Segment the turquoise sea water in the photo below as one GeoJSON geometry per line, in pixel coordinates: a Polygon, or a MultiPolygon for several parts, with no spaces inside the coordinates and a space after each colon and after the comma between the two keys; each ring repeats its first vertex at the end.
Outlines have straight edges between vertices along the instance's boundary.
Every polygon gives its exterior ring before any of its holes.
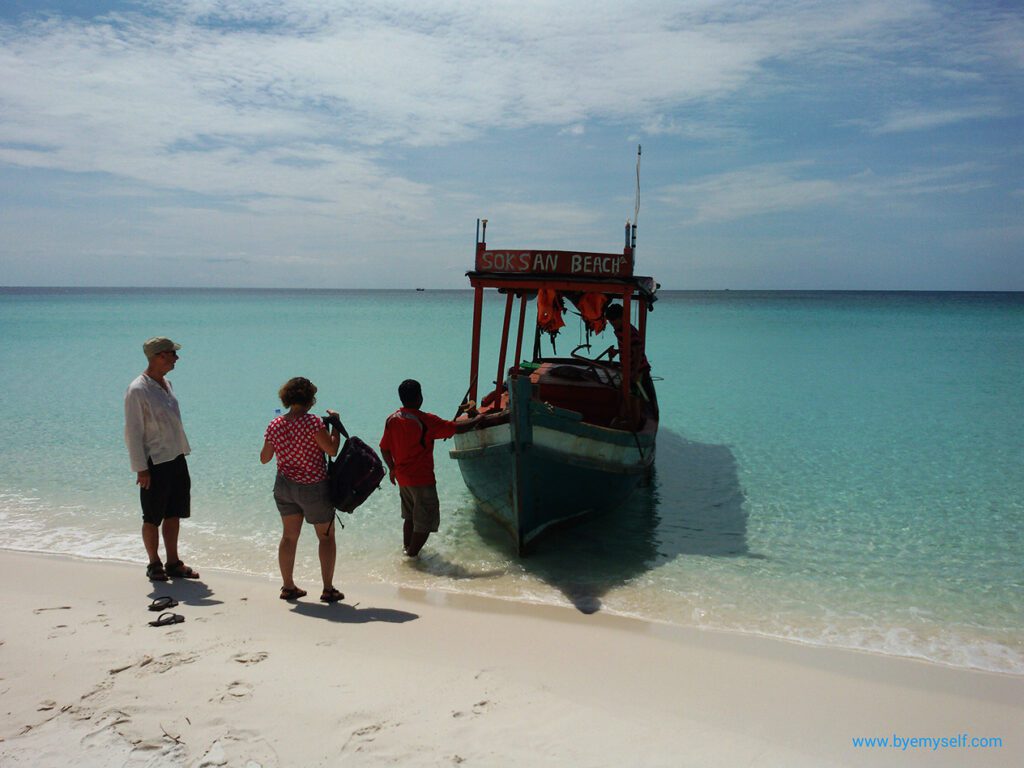
{"type": "MultiPolygon", "coordinates": [[[[663,410],[655,482],[619,511],[557,534],[528,559],[515,559],[501,531],[476,510],[444,442],[435,451],[443,527],[416,563],[401,558],[397,491],[387,485],[350,518],[340,535],[339,582],[369,580],[609,611],[652,619],[930,659],[937,662],[1024,674],[1024,294],[782,293],[663,293],[650,320],[649,347],[663,410]]],[[[396,385],[407,376],[422,380],[428,409],[450,417],[466,391],[472,298],[468,291],[0,290],[0,547],[143,562],[137,496],[123,443],[122,400],[126,384],[145,367],[140,344],[148,335],[168,335],[184,345],[172,376],[192,445],[193,517],[182,533],[184,552],[215,590],[215,567],[273,576],[280,523],[270,495],[274,471],[256,458],[282,381],[305,374],[320,386],[320,406],[338,408],[350,432],[376,444],[386,416],[397,407],[396,385]]],[[[493,342],[481,379],[489,382],[495,367],[500,301],[490,296],[486,318],[493,342]]],[[[316,581],[315,541],[308,530],[300,544],[299,575],[308,584],[316,581]]],[[[580,333],[571,321],[559,339],[559,352],[569,352],[580,333]]]]}

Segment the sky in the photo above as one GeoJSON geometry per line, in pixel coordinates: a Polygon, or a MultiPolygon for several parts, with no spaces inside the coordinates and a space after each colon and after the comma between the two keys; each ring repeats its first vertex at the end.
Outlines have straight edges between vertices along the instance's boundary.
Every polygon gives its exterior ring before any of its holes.
{"type": "Polygon", "coordinates": [[[673,289],[1024,290],[1024,5],[1018,2],[651,0],[331,2],[327,0],[154,0],[113,2],[4,0],[0,5],[0,285],[354,288],[467,288],[465,270],[472,268],[477,218],[487,218],[489,247],[622,252],[624,223],[635,215],[637,147],[642,146],[636,270],[673,289]]]}

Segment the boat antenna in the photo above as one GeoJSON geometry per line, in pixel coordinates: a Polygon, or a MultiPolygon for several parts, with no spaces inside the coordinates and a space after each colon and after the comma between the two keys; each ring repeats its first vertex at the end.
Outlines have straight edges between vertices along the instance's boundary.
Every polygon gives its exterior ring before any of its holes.
{"type": "Polygon", "coordinates": [[[638,145],[637,153],[635,206],[632,226],[631,239],[631,245],[634,249],[636,245],[636,235],[640,206],[640,168],[641,162],[642,146],[638,145]]]}

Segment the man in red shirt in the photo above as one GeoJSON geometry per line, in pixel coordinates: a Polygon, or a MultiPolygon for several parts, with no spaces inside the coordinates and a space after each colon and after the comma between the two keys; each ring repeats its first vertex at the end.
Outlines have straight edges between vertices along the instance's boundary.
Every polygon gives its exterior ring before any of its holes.
{"type": "Polygon", "coordinates": [[[407,379],[397,388],[403,407],[387,418],[380,446],[383,459],[388,468],[390,482],[399,486],[403,524],[403,550],[408,557],[416,557],[431,533],[438,531],[440,518],[433,459],[433,444],[435,439],[446,439],[474,425],[476,418],[457,423],[420,410],[423,400],[421,386],[417,380],[407,379]]]}

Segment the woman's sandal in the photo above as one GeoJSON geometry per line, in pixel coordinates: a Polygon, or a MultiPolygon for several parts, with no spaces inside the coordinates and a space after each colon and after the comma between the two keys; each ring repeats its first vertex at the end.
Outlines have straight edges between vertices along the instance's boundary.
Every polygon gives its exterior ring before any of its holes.
{"type": "Polygon", "coordinates": [[[306,596],[307,592],[297,587],[290,588],[282,587],[280,594],[280,599],[285,600],[292,600],[306,596]]]}
{"type": "Polygon", "coordinates": [[[152,562],[147,566],[146,573],[148,579],[152,581],[158,581],[163,582],[168,580],[167,574],[161,561],[157,560],[152,562]]]}
{"type": "Polygon", "coordinates": [[[320,597],[320,602],[331,603],[339,602],[344,599],[345,595],[335,588],[332,587],[324,591],[320,597]]]}
{"type": "Polygon", "coordinates": [[[149,622],[149,625],[155,627],[160,627],[180,623],[185,621],[185,617],[179,614],[167,612],[160,615],[156,620],[149,622]]]}
{"type": "Polygon", "coordinates": [[[166,564],[166,574],[171,577],[175,578],[198,579],[200,574],[187,566],[180,560],[166,564]]]}

